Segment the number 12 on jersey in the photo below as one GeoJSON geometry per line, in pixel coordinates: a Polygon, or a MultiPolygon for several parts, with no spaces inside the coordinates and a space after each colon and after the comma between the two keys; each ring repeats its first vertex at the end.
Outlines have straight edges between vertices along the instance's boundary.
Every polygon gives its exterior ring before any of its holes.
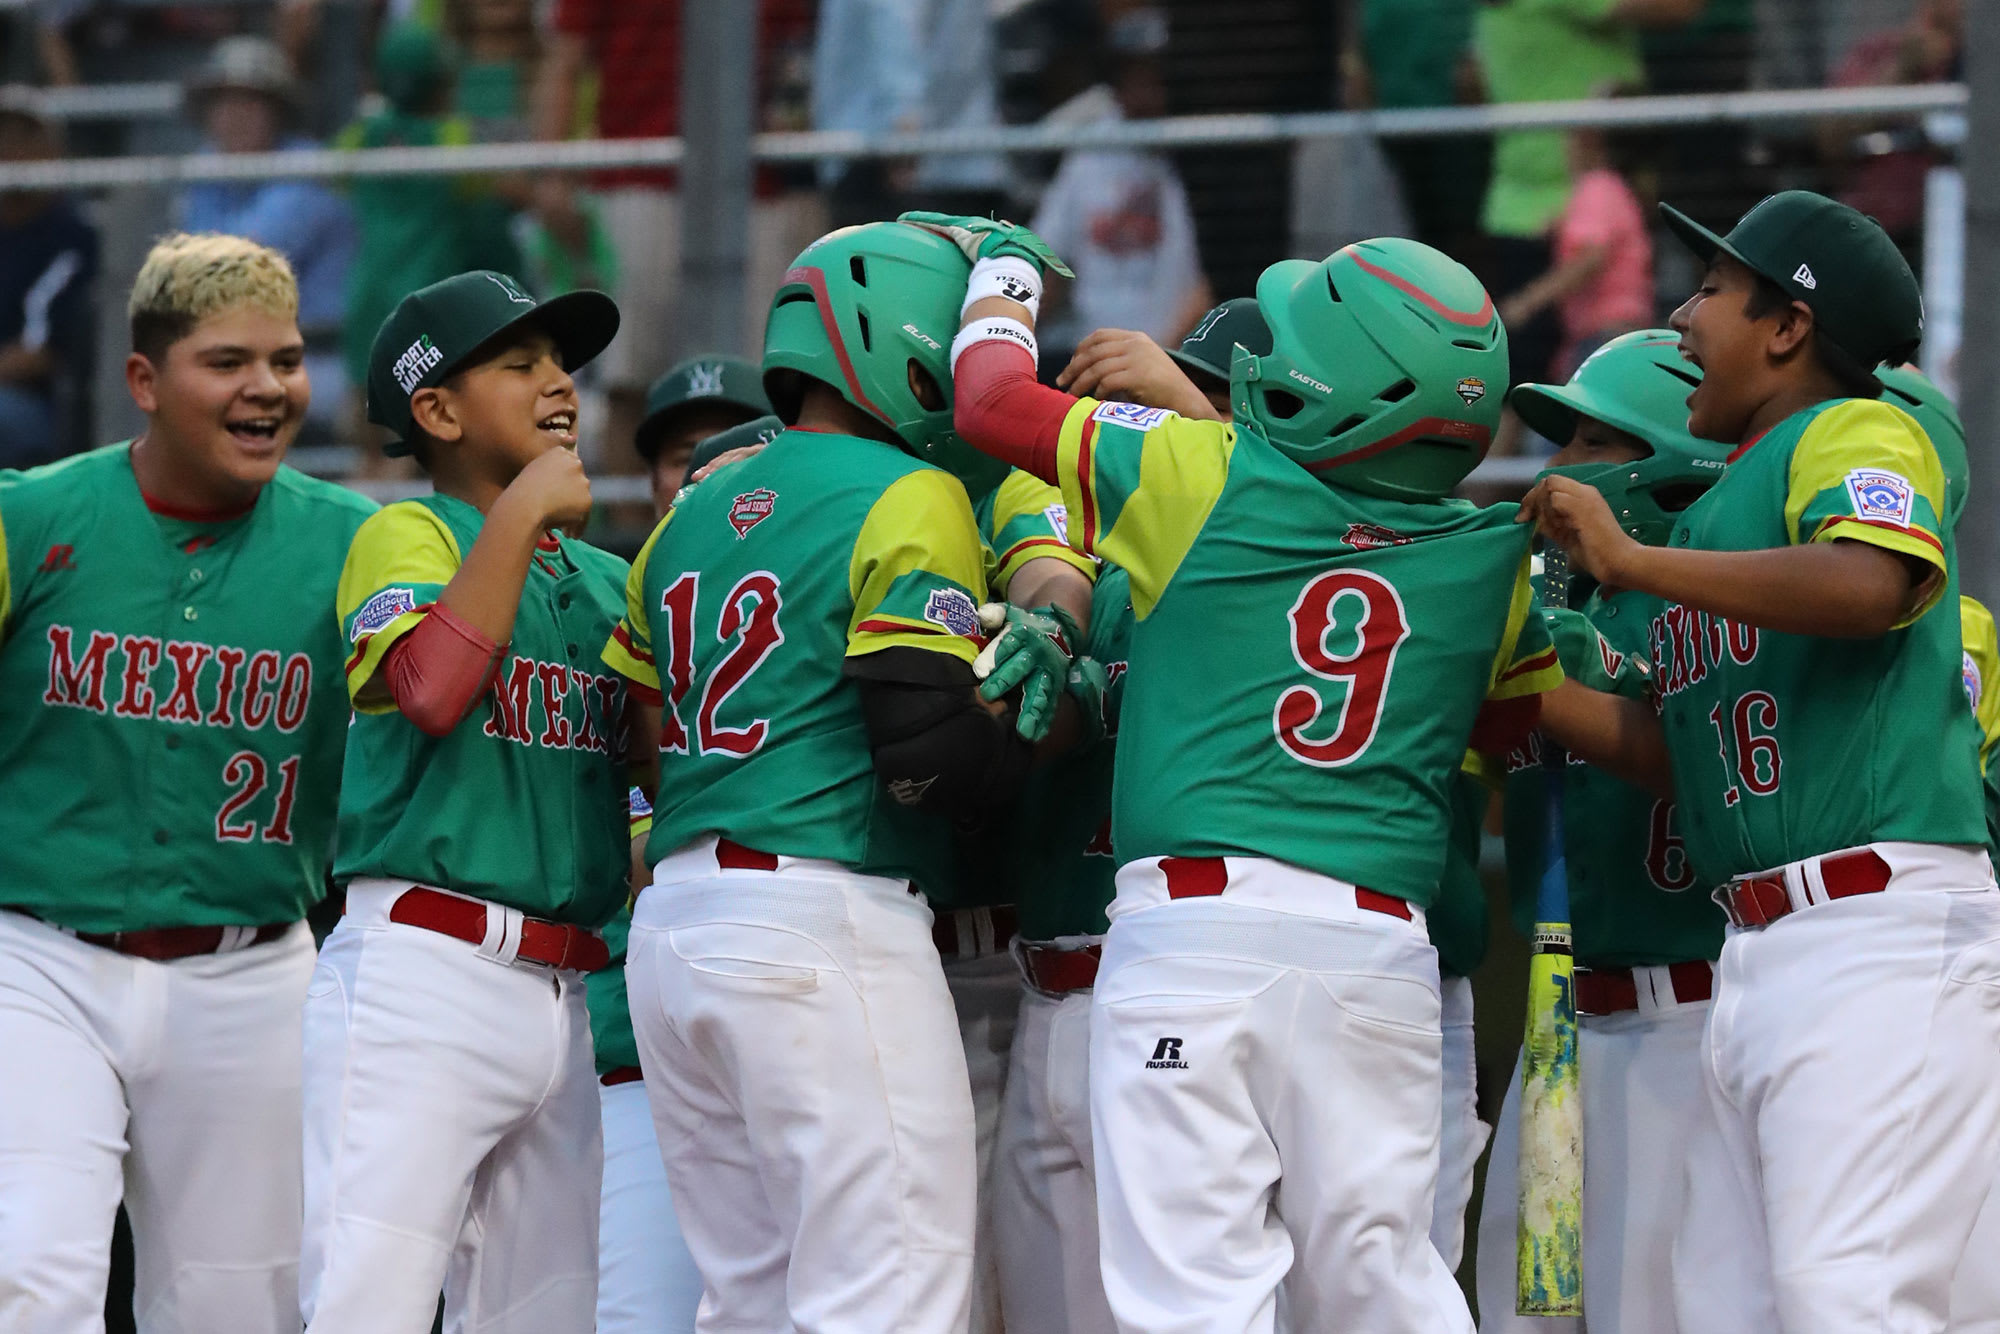
{"type": "Polygon", "coordinates": [[[663,753],[746,757],[761,749],[769,734],[769,719],[760,718],[734,728],[717,722],[718,710],[785,640],[778,619],[782,601],[778,577],[765,570],[743,575],[722,599],[714,631],[717,642],[732,645],[706,675],[696,700],[695,726],[692,737],[683,719],[683,705],[694,688],[694,649],[700,597],[700,572],[687,572],[662,592],[660,608],[668,617],[665,651],[659,655],[664,701],[659,745],[663,753]]]}

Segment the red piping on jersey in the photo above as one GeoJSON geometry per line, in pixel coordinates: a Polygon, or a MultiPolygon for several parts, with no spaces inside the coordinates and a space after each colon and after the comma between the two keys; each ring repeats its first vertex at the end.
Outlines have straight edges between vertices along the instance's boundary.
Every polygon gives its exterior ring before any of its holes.
{"type": "Polygon", "coordinates": [[[1081,551],[1095,551],[1098,534],[1098,509],[1093,485],[1094,443],[1096,421],[1094,413],[1083,425],[1080,432],[1076,471],[1080,501],[1082,538],[1081,551]]]}
{"type": "Polygon", "coordinates": [[[1499,678],[1500,683],[1510,681],[1520,676],[1546,669],[1559,661],[1557,651],[1552,647],[1528,659],[1517,663],[1505,671],[1499,678]]]}
{"type": "Polygon", "coordinates": [[[920,625],[891,621],[870,619],[860,622],[856,627],[856,632],[869,633],[897,633],[935,635],[949,633],[942,628],[930,625],[920,625]]]}
{"type": "Polygon", "coordinates": [[[1726,456],[1725,465],[1733,464],[1746,453],[1767,434],[1771,428],[1767,427],[1745,440],[1726,456]]]}
{"type": "Polygon", "coordinates": [[[1942,554],[1942,544],[1937,538],[1921,528],[1849,515],[1837,515],[1831,517],[1821,525],[1821,532],[1830,525],[1853,524],[1878,528],[1893,532],[1902,533],[1919,539],[1942,554]]]}
{"type": "Polygon", "coordinates": [[[206,523],[217,523],[231,521],[247,515],[255,508],[256,499],[238,508],[210,510],[179,506],[146,494],[142,489],[140,494],[143,502],[148,510],[163,517],[189,522],[206,523]]]}
{"type": "Polygon", "coordinates": [[[786,283],[805,282],[814,293],[824,330],[834,350],[852,402],[880,420],[887,422],[888,416],[867,398],[861,389],[842,336],[835,320],[823,271],[819,267],[799,266],[788,270],[785,279],[786,283]]]}
{"type": "Polygon", "coordinates": [[[1304,465],[1308,470],[1318,472],[1342,466],[1374,456],[1424,435],[1444,436],[1460,440],[1477,447],[1482,459],[1490,444],[1491,434],[1488,428],[1476,424],[1435,417],[1429,417],[1418,420],[1402,430],[1362,449],[1304,465]]]}
{"type": "Polygon", "coordinates": [[[622,621],[613,628],[613,638],[635,659],[648,665],[652,665],[656,662],[652,653],[635,644],[631,639],[622,621]]]}
{"type": "MultiPolygon", "coordinates": [[[[372,632],[362,636],[355,643],[354,648],[345,665],[344,671],[349,674],[360,664],[376,634],[372,632]]],[[[435,607],[436,603],[425,603],[413,607],[400,615],[428,615],[435,607]]]]}
{"type": "Polygon", "coordinates": [[[1408,280],[1363,258],[1353,245],[1344,249],[1360,268],[1419,301],[1450,322],[1461,325],[1479,327],[1488,323],[1493,318],[1494,304],[1489,293],[1482,293],[1484,301],[1480,309],[1473,312],[1459,311],[1447,306],[1434,296],[1408,280]]]}
{"type": "Polygon", "coordinates": [[[1058,444],[1064,420],[1079,399],[1036,382],[1034,359],[1023,346],[997,339],[973,344],[960,355],[954,375],[954,425],[960,436],[976,449],[1052,484],[1058,481],[1058,444]]]}

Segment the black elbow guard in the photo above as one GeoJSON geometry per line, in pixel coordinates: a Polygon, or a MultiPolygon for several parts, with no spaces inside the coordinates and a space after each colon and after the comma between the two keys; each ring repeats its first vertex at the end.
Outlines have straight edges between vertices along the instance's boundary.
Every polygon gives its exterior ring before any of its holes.
{"type": "Polygon", "coordinates": [[[980,704],[970,666],[956,658],[919,649],[895,648],[849,661],[846,671],[858,680],[875,768],[895,801],[932,811],[962,828],[974,828],[1013,801],[1027,775],[1033,751],[1006,719],[992,715],[980,704]]]}

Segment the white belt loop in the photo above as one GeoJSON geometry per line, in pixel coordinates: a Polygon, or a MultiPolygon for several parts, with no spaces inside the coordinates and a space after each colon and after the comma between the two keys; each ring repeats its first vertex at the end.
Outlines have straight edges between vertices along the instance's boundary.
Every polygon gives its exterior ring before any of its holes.
{"type": "Polygon", "coordinates": [[[253,943],[257,928],[241,926],[224,926],[221,939],[215,952],[220,953],[234,952],[248,947],[253,943]]]}
{"type": "Polygon", "coordinates": [[[490,903],[486,907],[486,932],[484,940],[475,948],[481,956],[511,965],[517,960],[525,914],[519,910],[490,903]]]}

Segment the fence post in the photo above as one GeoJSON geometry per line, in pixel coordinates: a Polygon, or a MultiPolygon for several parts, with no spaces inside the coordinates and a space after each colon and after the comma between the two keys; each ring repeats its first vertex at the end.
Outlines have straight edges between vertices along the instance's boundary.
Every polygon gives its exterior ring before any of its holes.
{"type": "Polygon", "coordinates": [[[737,352],[745,350],[744,293],[753,172],[750,143],[757,76],[755,57],[758,4],[710,2],[683,4],[683,60],[681,130],[684,146],[679,193],[681,215],[680,298],[676,304],[682,320],[680,355],[709,350],[737,352]]]}
{"type": "Polygon", "coordinates": [[[1970,458],[1970,489],[1966,513],[1957,533],[1964,590],[1990,603],[2000,592],[2000,438],[2000,385],[1991,374],[2000,358],[2000,272],[2000,4],[1982,2],[1965,6],[1965,76],[1968,89],[1967,130],[1961,156],[1965,193],[1963,336],[1958,356],[1958,379],[1970,458]]]}

